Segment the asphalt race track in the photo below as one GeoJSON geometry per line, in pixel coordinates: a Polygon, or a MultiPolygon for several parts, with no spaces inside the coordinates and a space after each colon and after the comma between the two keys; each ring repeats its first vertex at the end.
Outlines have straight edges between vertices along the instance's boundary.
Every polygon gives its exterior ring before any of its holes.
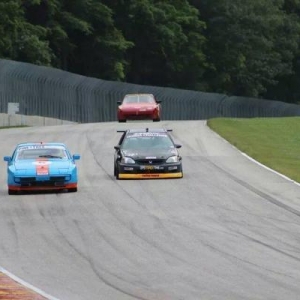
{"type": "Polygon", "coordinates": [[[48,193],[8,196],[6,184],[6,164],[2,158],[0,200],[0,266],[32,285],[60,300],[202,300],[283,299],[296,300],[300,299],[300,186],[261,166],[250,160],[209,129],[204,121],[169,122],[163,121],[159,123],[135,122],[120,124],[115,122],[26,128],[0,130],[1,156],[10,155],[16,144],[20,142],[59,141],[67,144],[72,153],[79,153],[82,159],[77,163],[79,171],[79,189],[77,193],[48,193]],[[113,147],[121,136],[115,130],[133,127],[159,127],[172,128],[174,140],[182,145],[181,153],[183,157],[184,179],[128,180],[117,181],[113,176],[113,147]]]}

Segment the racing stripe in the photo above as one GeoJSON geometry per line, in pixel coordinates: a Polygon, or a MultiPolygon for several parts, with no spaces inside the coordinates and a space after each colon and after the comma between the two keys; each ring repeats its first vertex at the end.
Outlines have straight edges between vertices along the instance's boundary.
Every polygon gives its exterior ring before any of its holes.
{"type": "Polygon", "coordinates": [[[37,159],[36,162],[36,174],[39,175],[49,175],[49,161],[46,159],[37,159]]]}

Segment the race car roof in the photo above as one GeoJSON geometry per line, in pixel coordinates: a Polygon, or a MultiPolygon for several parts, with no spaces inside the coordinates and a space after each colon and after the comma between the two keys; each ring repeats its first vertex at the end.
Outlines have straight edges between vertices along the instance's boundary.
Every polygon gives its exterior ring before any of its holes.
{"type": "Polygon", "coordinates": [[[144,129],[139,128],[141,129],[133,129],[121,130],[117,130],[117,132],[121,132],[134,133],[153,132],[156,133],[167,132],[171,132],[172,130],[172,129],[156,128],[142,128],[144,129]]]}
{"type": "Polygon", "coordinates": [[[132,93],[130,94],[126,94],[125,97],[128,96],[155,96],[153,94],[149,93],[132,93]]]}

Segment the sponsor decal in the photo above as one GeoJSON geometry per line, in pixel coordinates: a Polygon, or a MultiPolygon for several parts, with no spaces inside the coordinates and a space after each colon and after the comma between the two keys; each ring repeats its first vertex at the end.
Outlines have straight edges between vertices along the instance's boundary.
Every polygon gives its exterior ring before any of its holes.
{"type": "Polygon", "coordinates": [[[64,149],[64,147],[57,145],[54,146],[52,145],[36,144],[38,145],[19,146],[17,150],[19,151],[20,150],[37,149],[64,149]]]}
{"type": "Polygon", "coordinates": [[[43,165],[47,165],[51,164],[51,161],[43,160],[36,160],[38,161],[34,161],[32,164],[40,166],[43,165]]]}
{"type": "Polygon", "coordinates": [[[127,138],[142,137],[153,137],[157,136],[162,137],[167,137],[167,134],[162,132],[161,133],[159,132],[160,133],[154,132],[139,132],[137,133],[133,133],[127,136],[127,138]]]}
{"type": "Polygon", "coordinates": [[[152,166],[145,166],[145,170],[153,170],[155,168],[152,166]]]}
{"type": "Polygon", "coordinates": [[[161,176],[158,174],[142,174],[142,177],[145,178],[157,178],[161,176]]]}
{"type": "Polygon", "coordinates": [[[41,176],[45,175],[49,175],[49,166],[51,162],[47,160],[38,160],[32,163],[36,165],[36,174],[41,176]]]}
{"type": "Polygon", "coordinates": [[[145,166],[140,166],[140,170],[163,170],[164,168],[165,167],[151,165],[147,165],[145,166]]]}
{"type": "Polygon", "coordinates": [[[23,146],[18,148],[18,152],[20,150],[37,149],[43,149],[46,147],[43,145],[34,145],[32,146],[23,146]]]}

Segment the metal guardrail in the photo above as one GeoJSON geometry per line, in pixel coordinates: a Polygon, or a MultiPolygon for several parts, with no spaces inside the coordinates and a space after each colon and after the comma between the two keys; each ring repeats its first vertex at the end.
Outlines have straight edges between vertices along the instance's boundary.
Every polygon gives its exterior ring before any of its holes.
{"type": "Polygon", "coordinates": [[[231,97],[221,94],[208,93],[170,88],[147,86],[118,82],[107,81],[83,76],[52,68],[37,66],[31,64],[6,60],[1,59],[0,64],[0,113],[6,113],[10,102],[19,103],[19,114],[39,116],[81,123],[117,121],[117,101],[122,99],[125,94],[142,92],[147,93],[153,93],[162,103],[162,120],[194,120],[207,119],[215,117],[269,117],[300,116],[300,105],[284,103],[279,101],[275,101],[240,97],[231,97]]]}

